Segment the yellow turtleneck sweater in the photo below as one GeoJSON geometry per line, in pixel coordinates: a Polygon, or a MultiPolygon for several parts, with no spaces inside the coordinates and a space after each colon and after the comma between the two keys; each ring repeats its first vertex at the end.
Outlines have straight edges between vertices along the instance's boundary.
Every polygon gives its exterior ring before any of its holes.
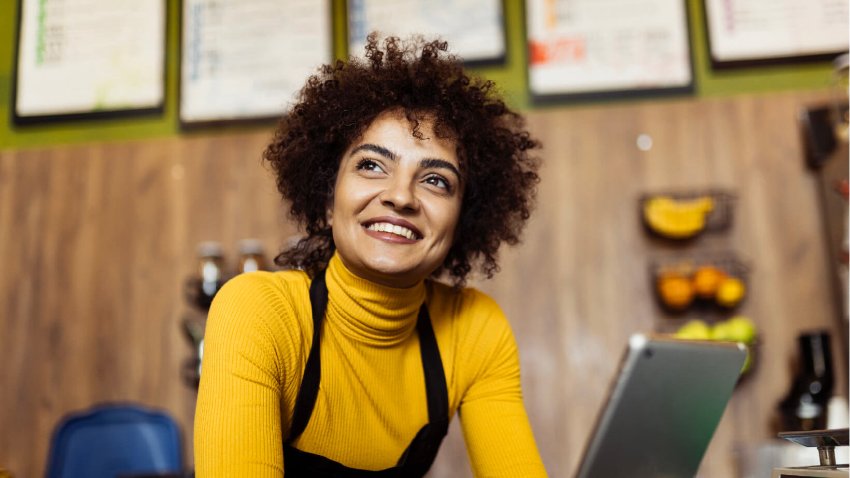
{"type": "MultiPolygon", "coordinates": [[[[327,457],[351,468],[377,470],[393,467],[418,430],[428,421],[424,376],[415,325],[420,303],[426,301],[445,371],[451,416],[458,411],[474,475],[490,477],[515,476],[527,477],[546,476],[522,402],[517,348],[509,325],[495,301],[472,288],[457,292],[442,284],[426,281],[410,289],[392,289],[355,277],[335,255],[327,269],[328,307],[322,333],[320,389],[310,421],[302,435],[294,442],[295,448],[327,457]]],[[[278,477],[283,475],[283,441],[288,432],[312,339],[312,325],[308,275],[299,271],[245,273],[228,281],[213,301],[206,328],[202,376],[198,395],[194,435],[196,476],[235,477],[278,477]]]]}

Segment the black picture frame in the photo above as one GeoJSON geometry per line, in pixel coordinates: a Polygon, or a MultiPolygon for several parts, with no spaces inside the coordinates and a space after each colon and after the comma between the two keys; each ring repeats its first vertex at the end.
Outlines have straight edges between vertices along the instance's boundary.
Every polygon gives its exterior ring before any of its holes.
{"type": "Polygon", "coordinates": [[[152,116],[159,116],[164,112],[167,95],[167,91],[168,37],[168,23],[169,19],[168,0],[159,0],[162,5],[162,12],[160,24],[162,43],[161,47],[162,55],[162,72],[160,78],[161,94],[157,101],[145,106],[135,107],[117,106],[103,109],[99,108],[83,109],[76,111],[62,111],[34,114],[23,114],[19,111],[20,101],[20,82],[27,80],[21,78],[21,53],[25,3],[32,0],[18,0],[17,7],[14,58],[10,92],[10,113],[12,125],[22,127],[32,125],[68,122],[152,116]]]}
{"type": "Polygon", "coordinates": [[[597,90],[587,91],[548,93],[535,92],[532,85],[531,76],[530,39],[528,21],[528,0],[524,12],[523,25],[528,57],[525,72],[529,97],[533,106],[550,106],[568,104],[631,99],[685,96],[692,95],[696,89],[696,77],[693,50],[693,34],[689,21],[691,13],[690,1],[682,0],[683,8],[683,19],[688,64],[687,68],[689,79],[686,83],[671,86],[645,87],[636,85],[631,87],[612,89],[601,87],[597,90]]]}
{"type": "MultiPolygon", "coordinates": [[[[266,114],[245,114],[237,115],[224,113],[219,116],[202,119],[190,119],[184,116],[185,112],[183,99],[186,94],[184,78],[184,60],[187,46],[184,33],[187,28],[187,20],[184,13],[187,0],[179,0],[179,36],[178,71],[178,123],[181,131],[193,131],[213,128],[236,127],[262,127],[273,126],[283,116],[287,113],[283,107],[277,112],[266,114]]],[[[337,39],[338,32],[335,31],[333,20],[337,7],[336,2],[329,0],[317,0],[326,2],[328,13],[325,19],[329,37],[329,41],[325,59],[317,61],[315,67],[319,67],[323,63],[328,63],[332,61],[334,56],[334,45],[337,39]]],[[[282,5],[283,9],[287,5],[282,5]]]]}
{"type": "MultiPolygon", "coordinates": [[[[508,44],[506,10],[505,0],[498,0],[498,6],[500,13],[500,21],[498,27],[500,29],[502,42],[500,54],[488,57],[475,57],[468,59],[463,59],[463,65],[468,68],[482,68],[498,66],[503,66],[507,63],[509,46],[508,44]]],[[[346,47],[349,55],[354,54],[349,33],[351,29],[350,7],[351,1],[346,1],[345,16],[345,31],[344,31],[346,47]]],[[[451,41],[448,47],[452,48],[451,41]]]]}
{"type": "Polygon", "coordinates": [[[743,68],[789,65],[795,65],[831,61],[843,53],[847,53],[847,48],[818,52],[806,53],[798,53],[793,50],[788,50],[784,53],[767,56],[749,55],[742,57],[727,59],[723,59],[717,51],[718,38],[713,33],[711,16],[709,10],[709,0],[702,0],[703,25],[705,32],[710,64],[713,70],[731,70],[743,68]]]}

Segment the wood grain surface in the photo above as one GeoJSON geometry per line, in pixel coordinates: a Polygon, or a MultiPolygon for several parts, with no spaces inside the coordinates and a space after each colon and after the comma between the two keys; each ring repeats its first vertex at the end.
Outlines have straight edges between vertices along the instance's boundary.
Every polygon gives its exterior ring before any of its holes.
{"type": "MultiPolygon", "coordinates": [[[[700,477],[737,477],[741,453],[772,437],[776,405],[789,388],[796,352],[796,335],[805,330],[828,327],[834,334],[833,353],[841,351],[815,176],[805,168],[796,118],[798,109],[823,101],[828,93],[816,91],[709,99],[685,99],[539,110],[529,115],[529,128],[544,142],[542,176],[537,207],[521,246],[503,251],[501,272],[494,280],[473,282],[496,298],[512,322],[520,346],[525,400],[544,461],[552,477],[569,476],[575,469],[630,333],[667,330],[684,320],[667,318],[655,305],[646,267],[658,255],[720,249],[736,251],[751,267],[749,297],[738,312],[754,319],[761,333],[756,367],[738,386],[702,464],[700,477]],[[638,195],[664,189],[730,188],[736,195],[733,227],[724,234],[705,235],[684,250],[646,237],[637,212],[638,195]],[[650,151],[638,150],[635,139],[644,133],[654,140],[650,151]]],[[[181,424],[189,464],[195,392],[181,382],[180,367],[192,351],[179,326],[184,316],[199,314],[183,298],[183,283],[195,270],[195,248],[200,241],[215,240],[223,245],[229,269],[235,267],[237,241],[248,237],[261,239],[270,258],[296,231],[276,194],[273,179],[259,159],[271,133],[270,129],[218,134],[198,134],[140,142],[112,143],[0,152],[0,252],[4,274],[0,275],[0,335],[3,344],[0,382],[0,466],[20,477],[42,477],[53,427],[64,414],[106,401],[131,401],[168,410],[181,424]]],[[[456,419],[430,476],[471,476],[456,419]]],[[[838,393],[847,396],[847,369],[836,356],[838,393]]]]}

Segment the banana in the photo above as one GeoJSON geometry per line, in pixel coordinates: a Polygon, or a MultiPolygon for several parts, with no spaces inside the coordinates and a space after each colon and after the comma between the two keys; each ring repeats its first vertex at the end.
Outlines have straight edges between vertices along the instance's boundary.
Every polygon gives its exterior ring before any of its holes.
{"type": "Polygon", "coordinates": [[[714,209],[714,200],[709,196],[703,196],[692,199],[677,199],[667,196],[655,196],[644,202],[643,209],[644,219],[652,230],[666,237],[677,239],[682,239],[691,237],[702,231],[705,227],[706,216],[714,209]]]}

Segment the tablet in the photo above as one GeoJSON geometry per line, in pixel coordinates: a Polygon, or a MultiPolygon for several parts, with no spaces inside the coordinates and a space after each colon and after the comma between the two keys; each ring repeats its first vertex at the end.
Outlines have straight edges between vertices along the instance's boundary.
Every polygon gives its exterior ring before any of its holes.
{"type": "Polygon", "coordinates": [[[699,465],[733,391],[746,357],[746,346],[737,343],[681,340],[635,334],[630,339],[605,405],[598,416],[596,425],[577,472],[579,478],[653,477],[691,477],[696,475],[699,465]]]}

